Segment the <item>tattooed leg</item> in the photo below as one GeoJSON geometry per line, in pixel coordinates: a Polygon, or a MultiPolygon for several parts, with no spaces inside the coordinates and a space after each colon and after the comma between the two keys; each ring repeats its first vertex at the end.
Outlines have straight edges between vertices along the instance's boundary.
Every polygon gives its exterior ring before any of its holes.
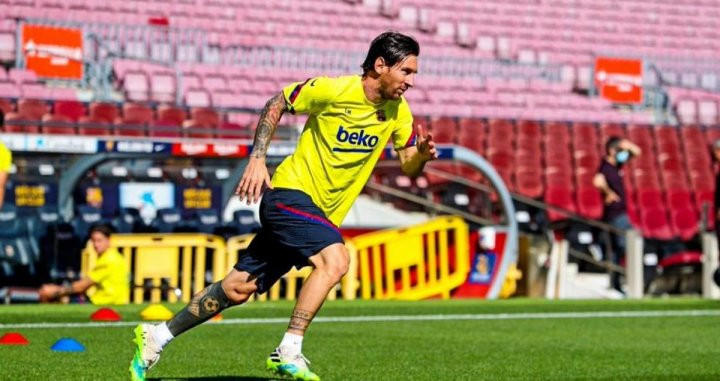
{"type": "Polygon", "coordinates": [[[299,335],[303,336],[306,330],[313,318],[315,314],[315,312],[308,311],[296,308],[293,312],[292,316],[290,320],[288,328],[288,332],[299,335]]]}
{"type": "Polygon", "coordinates": [[[221,282],[215,282],[195,295],[187,306],[167,322],[167,326],[171,333],[176,336],[202,323],[216,315],[231,304],[226,294],[221,285],[221,282]]]}

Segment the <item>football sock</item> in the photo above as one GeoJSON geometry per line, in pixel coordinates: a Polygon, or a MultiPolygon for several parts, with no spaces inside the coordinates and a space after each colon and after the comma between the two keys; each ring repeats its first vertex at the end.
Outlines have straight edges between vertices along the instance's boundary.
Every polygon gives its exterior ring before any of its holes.
{"type": "Polygon", "coordinates": [[[166,321],[155,326],[153,331],[155,339],[160,346],[163,347],[174,338],[173,334],[169,331],[166,321]]]}
{"type": "Polygon", "coordinates": [[[220,281],[214,283],[195,295],[187,306],[167,322],[167,328],[174,337],[202,323],[211,318],[230,305],[229,299],[222,288],[220,281]]]}
{"type": "Polygon", "coordinates": [[[280,346],[289,351],[293,354],[302,353],[302,346],[303,336],[287,332],[286,332],[280,344],[280,346]]]}

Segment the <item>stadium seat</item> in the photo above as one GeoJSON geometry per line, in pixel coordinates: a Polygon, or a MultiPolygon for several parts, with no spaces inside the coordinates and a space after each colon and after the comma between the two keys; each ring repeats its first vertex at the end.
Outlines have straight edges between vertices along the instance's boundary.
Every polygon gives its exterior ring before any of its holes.
{"type": "Polygon", "coordinates": [[[578,213],[585,218],[597,220],[601,219],[603,215],[603,210],[604,204],[600,193],[597,189],[590,187],[579,187],[577,190],[577,197],[578,213]]]}
{"type": "Polygon", "coordinates": [[[199,210],[196,212],[198,221],[197,228],[199,232],[209,234],[213,234],[217,228],[221,227],[221,221],[219,213],[216,210],[208,209],[206,210],[199,210]]]}
{"type": "Polygon", "coordinates": [[[643,235],[646,237],[661,240],[670,240],[674,237],[674,233],[667,218],[667,215],[664,209],[661,209],[657,207],[649,207],[641,209],[641,220],[643,235]]]}
{"type": "Polygon", "coordinates": [[[91,103],[89,107],[89,117],[95,120],[100,120],[110,124],[115,123],[119,116],[119,112],[117,107],[115,104],[102,102],[97,102],[95,103],[91,103]]]}
{"type": "MultiPolygon", "coordinates": [[[[560,208],[571,213],[576,213],[576,207],[572,195],[572,189],[554,184],[548,186],[545,193],[545,201],[548,205],[560,208]]],[[[548,219],[552,222],[564,220],[568,219],[567,215],[561,212],[550,209],[548,211],[548,219]]]]}
{"type": "Polygon", "coordinates": [[[102,211],[98,208],[88,205],[80,205],[76,207],[76,214],[71,223],[74,231],[81,242],[85,242],[87,239],[89,234],[89,230],[93,225],[101,223],[107,223],[108,221],[103,220],[102,211]]]}
{"type": "Polygon", "coordinates": [[[240,234],[244,234],[251,233],[257,231],[260,227],[260,225],[255,219],[253,211],[249,210],[236,210],[233,214],[233,224],[236,225],[240,234]]]}
{"type": "Polygon", "coordinates": [[[137,103],[125,103],[123,106],[123,115],[118,125],[115,126],[115,135],[132,136],[145,136],[147,125],[153,122],[153,110],[147,106],[137,103]]]}
{"type": "Polygon", "coordinates": [[[57,115],[61,115],[67,117],[72,121],[76,122],[83,116],[85,116],[86,112],[84,105],[80,102],[76,101],[65,100],[55,101],[53,108],[53,114],[57,115]]]}
{"type": "Polygon", "coordinates": [[[699,219],[696,212],[692,209],[686,207],[673,210],[671,212],[671,221],[675,235],[684,241],[688,241],[694,237],[699,231],[699,219]]]}
{"type": "Polygon", "coordinates": [[[78,122],[78,133],[81,135],[98,135],[102,136],[107,135],[111,135],[113,132],[112,124],[104,118],[90,116],[88,117],[81,117],[78,122]]]}
{"type": "Polygon", "coordinates": [[[191,110],[191,119],[184,122],[183,127],[188,137],[194,137],[207,138],[212,137],[212,133],[215,128],[216,130],[220,123],[220,117],[215,110],[208,108],[197,108],[191,110]]]}
{"type": "Polygon", "coordinates": [[[455,120],[452,118],[443,117],[432,119],[430,126],[426,126],[426,128],[429,127],[434,139],[437,143],[443,143],[454,144],[456,137],[456,131],[457,129],[455,120]]]}
{"type": "Polygon", "coordinates": [[[71,118],[63,115],[55,114],[46,114],[43,118],[43,125],[42,129],[43,133],[52,134],[65,134],[72,135],[76,134],[75,126],[71,118]]]}

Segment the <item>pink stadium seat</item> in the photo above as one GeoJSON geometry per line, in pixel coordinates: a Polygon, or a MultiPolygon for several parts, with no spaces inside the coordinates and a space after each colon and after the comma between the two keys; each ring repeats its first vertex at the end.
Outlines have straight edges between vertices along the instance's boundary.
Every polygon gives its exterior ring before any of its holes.
{"type": "Polygon", "coordinates": [[[149,86],[147,77],[144,72],[128,72],[123,79],[123,88],[127,100],[135,102],[143,102],[149,100],[149,86]]]}

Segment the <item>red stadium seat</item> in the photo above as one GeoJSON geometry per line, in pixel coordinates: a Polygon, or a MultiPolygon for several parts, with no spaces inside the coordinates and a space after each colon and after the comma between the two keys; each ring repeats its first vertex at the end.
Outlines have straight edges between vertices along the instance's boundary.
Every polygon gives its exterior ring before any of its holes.
{"type": "Polygon", "coordinates": [[[191,110],[191,119],[184,122],[183,126],[188,137],[209,138],[213,136],[213,130],[217,129],[220,123],[220,118],[218,114],[214,109],[208,108],[197,108],[191,110]]]}
{"type": "Polygon", "coordinates": [[[693,238],[699,231],[699,219],[696,212],[692,209],[688,208],[680,208],[671,212],[671,220],[675,234],[683,241],[687,241],[693,238]]]}
{"type": "Polygon", "coordinates": [[[664,203],[661,191],[654,189],[640,189],[637,194],[637,198],[639,206],[644,209],[660,208],[663,207],[664,203]]]}
{"type": "Polygon", "coordinates": [[[112,124],[108,122],[105,118],[93,117],[92,115],[87,117],[81,117],[78,122],[78,133],[81,135],[101,135],[99,136],[111,135],[113,132],[112,124]]]}
{"type": "MultiPolygon", "coordinates": [[[[575,213],[576,209],[572,196],[572,190],[568,187],[557,185],[549,185],[546,190],[545,195],[545,202],[549,205],[557,207],[572,213],[575,213]]],[[[563,213],[550,209],[548,211],[548,217],[550,221],[558,221],[567,219],[567,215],[563,213]]]]}
{"type": "Polygon", "coordinates": [[[534,121],[523,120],[518,122],[517,127],[517,134],[522,137],[526,137],[534,139],[538,139],[541,135],[541,128],[539,123],[534,121]]]}
{"type": "Polygon", "coordinates": [[[146,128],[153,120],[153,110],[143,104],[133,103],[127,103],[123,105],[123,115],[119,124],[115,126],[115,134],[125,136],[146,136],[146,128]]]}
{"type": "Polygon", "coordinates": [[[2,98],[0,98],[0,112],[1,110],[4,114],[8,114],[14,110],[14,106],[12,102],[8,99],[2,98]]]}
{"type": "Polygon", "coordinates": [[[684,251],[679,253],[675,253],[662,259],[659,264],[660,267],[665,268],[674,266],[687,265],[700,265],[702,262],[702,253],[689,251],[684,251]]]}
{"type": "Polygon", "coordinates": [[[53,114],[65,116],[74,121],[78,121],[81,117],[86,115],[86,110],[84,106],[81,102],[77,101],[65,100],[61,100],[55,102],[53,110],[53,114]]]}
{"type": "Polygon", "coordinates": [[[169,105],[162,105],[157,107],[158,119],[174,122],[176,126],[181,126],[186,119],[186,115],[185,111],[181,108],[176,107],[169,105]]]}
{"type": "Polygon", "coordinates": [[[23,117],[27,120],[35,120],[40,121],[45,114],[48,113],[48,105],[44,101],[31,99],[22,99],[18,101],[17,110],[18,108],[18,114],[23,117]]]}
{"type": "Polygon", "coordinates": [[[178,137],[182,136],[182,124],[177,124],[176,121],[164,119],[159,119],[152,122],[148,132],[149,136],[158,137],[178,137]]]}
{"type": "Polygon", "coordinates": [[[689,208],[693,208],[694,204],[692,200],[692,196],[690,191],[684,190],[667,190],[667,198],[668,204],[671,209],[689,208]]]}
{"type": "Polygon", "coordinates": [[[643,233],[647,237],[662,240],[670,240],[674,237],[674,233],[667,218],[667,215],[664,209],[650,207],[641,209],[641,220],[643,233]]]}
{"type": "Polygon", "coordinates": [[[116,104],[101,102],[90,104],[89,111],[89,116],[95,120],[101,120],[107,123],[115,123],[119,116],[119,112],[116,104]]]}
{"type": "Polygon", "coordinates": [[[435,118],[431,120],[430,131],[432,132],[433,138],[437,143],[446,143],[451,144],[455,143],[457,131],[456,121],[452,118],[442,117],[440,118],[435,118]]]}
{"type": "Polygon", "coordinates": [[[578,213],[584,217],[591,219],[600,219],[603,215],[603,202],[602,197],[599,191],[592,187],[587,187],[585,186],[577,189],[577,197],[578,213]]]}
{"type": "Polygon", "coordinates": [[[553,140],[558,138],[562,139],[565,138],[569,138],[570,136],[569,130],[567,124],[560,122],[547,122],[545,125],[545,135],[552,137],[553,140]]]}
{"type": "Polygon", "coordinates": [[[73,135],[77,133],[74,125],[74,121],[70,118],[64,115],[52,114],[46,114],[43,118],[43,127],[42,129],[43,133],[52,134],[66,134],[73,135]]]}

